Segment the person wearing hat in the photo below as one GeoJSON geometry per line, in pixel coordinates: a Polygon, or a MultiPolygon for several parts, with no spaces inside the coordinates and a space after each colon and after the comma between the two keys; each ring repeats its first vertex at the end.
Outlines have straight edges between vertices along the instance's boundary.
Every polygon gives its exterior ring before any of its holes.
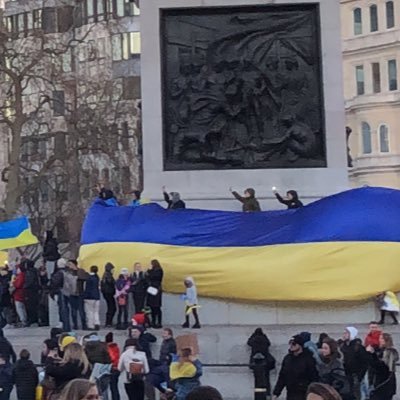
{"type": "Polygon", "coordinates": [[[92,369],[91,379],[96,381],[98,388],[99,393],[104,397],[108,396],[107,395],[108,389],[110,385],[110,374],[112,366],[111,363],[111,358],[108,351],[107,344],[101,341],[100,338],[95,331],[84,338],[84,349],[89,362],[92,369]]]}
{"type": "Polygon", "coordinates": [[[65,352],[66,347],[71,344],[73,343],[77,343],[77,341],[76,337],[72,336],[67,334],[66,336],[62,337],[60,337],[60,343],[59,341],[60,347],[59,345],[60,349],[61,352],[65,352]]]}
{"type": "Polygon", "coordinates": [[[255,191],[253,188],[249,188],[244,191],[244,197],[240,195],[235,191],[233,191],[231,187],[230,190],[233,196],[244,205],[242,207],[243,212],[254,212],[261,211],[261,208],[258,201],[255,196],[255,191]]]}
{"type": "Polygon", "coordinates": [[[185,209],[186,207],[185,202],[181,200],[180,194],[177,192],[172,192],[168,194],[164,185],[162,189],[165,202],[168,204],[168,209],[173,209],[171,210],[178,209],[185,209]]]}
{"type": "Polygon", "coordinates": [[[111,364],[111,360],[106,343],[102,342],[99,337],[97,333],[91,333],[84,338],[84,349],[90,364],[93,367],[95,363],[104,364],[111,364]]]}
{"type": "Polygon", "coordinates": [[[361,339],[358,338],[358,330],[354,327],[350,326],[345,329],[341,342],[340,340],[340,350],[343,355],[344,367],[346,375],[350,383],[351,390],[356,400],[361,399],[361,389],[360,387],[368,368],[368,362],[369,358],[365,348],[362,343],[361,339]]]}
{"type": "Polygon", "coordinates": [[[294,335],[289,342],[289,354],[286,355],[283,360],[277,383],[273,392],[273,399],[277,399],[281,394],[284,388],[286,388],[287,393],[286,400],[304,400],[306,396],[308,386],[313,382],[318,381],[318,374],[315,360],[310,352],[304,350],[304,341],[303,337],[299,335],[294,335]]]}

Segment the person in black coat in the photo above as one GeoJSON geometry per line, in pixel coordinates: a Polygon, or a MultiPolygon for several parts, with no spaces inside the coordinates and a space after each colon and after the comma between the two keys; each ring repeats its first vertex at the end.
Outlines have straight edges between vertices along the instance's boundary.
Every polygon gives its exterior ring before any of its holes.
{"type": "Polygon", "coordinates": [[[2,328],[8,324],[8,323],[12,323],[13,306],[10,291],[9,289],[12,276],[11,272],[8,270],[7,266],[0,268],[0,328],[2,328]]]}
{"type": "Polygon", "coordinates": [[[129,338],[134,339],[136,339],[138,343],[137,350],[146,353],[146,356],[149,361],[152,360],[151,344],[156,342],[158,340],[155,336],[148,332],[146,332],[144,328],[140,326],[133,326],[129,331],[129,338]]]}
{"type": "Polygon", "coordinates": [[[107,305],[106,318],[106,327],[112,327],[113,323],[113,319],[115,315],[116,311],[116,302],[114,297],[115,293],[115,279],[113,276],[114,265],[108,262],[105,266],[105,271],[101,280],[101,291],[107,305]]]}
{"type": "Polygon", "coordinates": [[[91,371],[89,362],[85,353],[81,345],[77,343],[70,343],[65,349],[62,361],[61,362],[48,364],[45,369],[46,375],[54,379],[55,387],[55,393],[59,394],[68,382],[74,379],[89,379],[91,371]]]}
{"type": "Polygon", "coordinates": [[[170,365],[172,360],[172,355],[178,354],[177,353],[177,347],[176,342],[173,336],[173,331],[169,328],[164,328],[163,332],[162,333],[163,341],[161,345],[160,351],[159,360],[163,365],[170,365]]]}
{"type": "Polygon", "coordinates": [[[111,364],[111,359],[108,351],[107,344],[101,341],[97,334],[91,334],[86,338],[84,338],[85,343],[84,347],[88,360],[92,367],[93,367],[95,363],[104,364],[111,364]]]}
{"type": "Polygon", "coordinates": [[[293,190],[289,190],[286,194],[286,198],[284,198],[275,190],[274,189],[274,193],[278,201],[283,204],[287,206],[288,209],[297,209],[303,207],[303,204],[299,199],[297,191],[293,190]]]}
{"type": "Polygon", "coordinates": [[[277,399],[281,394],[286,386],[287,394],[286,400],[305,400],[308,387],[312,382],[318,381],[318,373],[316,367],[316,363],[311,353],[303,350],[304,340],[300,335],[296,335],[289,341],[289,354],[284,357],[278,379],[273,394],[273,399],[277,399]]]}
{"type": "Polygon", "coordinates": [[[147,272],[147,279],[149,287],[148,291],[147,300],[147,304],[151,309],[152,326],[157,329],[162,328],[162,290],[163,270],[158,260],[151,260],[151,268],[147,272]]]}
{"type": "Polygon", "coordinates": [[[134,267],[134,271],[130,278],[132,283],[131,288],[134,303],[135,307],[135,313],[139,313],[143,312],[145,305],[147,291],[148,285],[145,272],[143,272],[142,267],[140,263],[135,263],[134,267]]]}
{"type": "Polygon", "coordinates": [[[185,209],[186,207],[185,202],[181,200],[180,195],[178,192],[172,192],[168,194],[164,185],[163,190],[164,199],[168,205],[168,209],[185,209]]]}
{"type": "Polygon", "coordinates": [[[15,383],[16,387],[17,395],[18,400],[35,400],[36,388],[38,384],[38,372],[34,364],[30,359],[30,354],[28,350],[24,349],[20,353],[20,359],[15,363],[13,370],[13,379],[15,383]]]}
{"type": "Polygon", "coordinates": [[[368,355],[364,346],[359,338],[357,338],[358,330],[354,327],[347,327],[343,335],[342,340],[338,341],[343,358],[344,367],[346,375],[349,381],[352,392],[355,398],[359,399],[361,395],[361,391],[360,387],[361,383],[364,378],[368,368],[368,355]]]}
{"type": "Polygon", "coordinates": [[[10,358],[13,364],[14,363],[15,363],[17,359],[16,354],[11,343],[4,337],[4,333],[2,329],[0,329],[0,355],[7,361],[5,362],[10,362],[10,358]]]}
{"type": "Polygon", "coordinates": [[[10,395],[12,391],[14,382],[13,377],[13,368],[11,364],[7,361],[6,361],[2,355],[0,355],[0,400],[8,400],[10,399],[10,395]]]}
{"type": "Polygon", "coordinates": [[[25,305],[27,313],[27,320],[28,326],[34,324],[38,324],[38,313],[40,297],[40,284],[39,273],[37,269],[35,268],[34,261],[30,260],[24,260],[24,264],[26,269],[25,276],[24,290],[25,298],[25,305]]]}
{"type": "Polygon", "coordinates": [[[247,341],[247,345],[251,348],[250,365],[254,373],[256,372],[258,366],[262,365],[263,375],[264,373],[264,379],[262,380],[265,384],[266,391],[266,395],[269,396],[271,391],[270,376],[270,371],[275,368],[275,360],[269,352],[270,345],[271,345],[270,341],[267,336],[262,330],[261,328],[257,328],[247,341]],[[261,363],[261,360],[260,354],[263,358],[261,363]]]}
{"type": "Polygon", "coordinates": [[[43,251],[42,255],[45,261],[55,262],[60,259],[61,256],[58,249],[58,243],[57,239],[53,237],[53,232],[49,230],[47,231],[46,232],[46,237],[45,242],[43,246],[43,251]]]}
{"type": "Polygon", "coordinates": [[[371,346],[366,347],[369,354],[369,361],[371,380],[373,385],[373,389],[370,395],[370,400],[392,400],[393,396],[395,396],[397,390],[396,373],[396,365],[399,360],[399,355],[397,351],[393,346],[393,340],[391,334],[383,333],[380,338],[380,342],[379,349],[376,350],[371,346]]]}

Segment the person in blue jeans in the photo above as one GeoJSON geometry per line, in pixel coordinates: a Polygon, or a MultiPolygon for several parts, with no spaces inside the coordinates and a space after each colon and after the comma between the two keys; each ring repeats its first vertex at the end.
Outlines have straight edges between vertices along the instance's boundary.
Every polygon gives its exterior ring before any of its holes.
{"type": "Polygon", "coordinates": [[[84,287],[85,282],[88,278],[88,273],[78,266],[78,262],[75,260],[69,260],[68,265],[68,272],[72,281],[71,293],[68,298],[71,313],[71,317],[74,330],[78,330],[78,314],[81,322],[82,329],[85,330],[87,329],[86,322],[86,316],[84,308],[84,301],[83,297],[84,287]]]}

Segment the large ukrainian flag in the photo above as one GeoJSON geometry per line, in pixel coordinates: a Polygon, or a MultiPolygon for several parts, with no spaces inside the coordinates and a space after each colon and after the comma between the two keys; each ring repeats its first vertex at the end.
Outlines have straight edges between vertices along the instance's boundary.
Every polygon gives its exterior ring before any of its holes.
{"type": "Polygon", "coordinates": [[[16,219],[0,223],[0,251],[3,250],[26,246],[36,244],[38,243],[38,239],[32,234],[28,218],[26,217],[21,217],[16,219]]]}
{"type": "Polygon", "coordinates": [[[118,267],[131,267],[137,260],[147,266],[152,258],[158,258],[165,270],[165,287],[168,292],[182,293],[182,279],[189,275],[195,277],[200,295],[244,301],[297,300],[315,301],[332,300],[357,300],[369,298],[384,290],[400,291],[400,191],[380,188],[363,188],[347,191],[318,201],[298,210],[251,213],[193,210],[168,211],[155,204],[146,205],[138,208],[120,207],[105,207],[96,203],[89,211],[82,232],[81,262],[87,267],[94,264],[102,266],[109,261],[118,267]]]}

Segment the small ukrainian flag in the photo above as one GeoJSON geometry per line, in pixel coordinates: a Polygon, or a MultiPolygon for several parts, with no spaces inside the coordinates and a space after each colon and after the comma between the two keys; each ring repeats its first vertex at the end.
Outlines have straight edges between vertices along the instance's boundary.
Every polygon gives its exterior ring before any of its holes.
{"type": "Polygon", "coordinates": [[[27,217],[21,217],[16,219],[0,223],[0,251],[3,250],[26,246],[36,244],[38,243],[38,239],[33,234],[27,217]]]}

